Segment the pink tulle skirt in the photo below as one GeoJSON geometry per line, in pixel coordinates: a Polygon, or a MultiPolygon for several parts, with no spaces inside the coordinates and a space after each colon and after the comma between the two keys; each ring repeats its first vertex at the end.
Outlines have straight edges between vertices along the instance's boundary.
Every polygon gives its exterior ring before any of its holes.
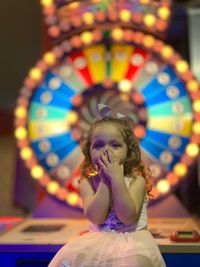
{"type": "Polygon", "coordinates": [[[89,232],[73,240],[61,248],[49,264],[49,267],[166,267],[158,247],[149,231],[145,230],[141,230],[133,232],[118,233],[114,231],[112,232],[89,232]]]}

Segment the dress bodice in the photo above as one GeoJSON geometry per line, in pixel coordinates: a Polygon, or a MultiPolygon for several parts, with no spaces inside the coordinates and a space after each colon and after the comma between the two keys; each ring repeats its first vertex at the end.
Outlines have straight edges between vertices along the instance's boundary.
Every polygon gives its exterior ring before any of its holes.
{"type": "MultiPolygon", "coordinates": [[[[110,210],[106,219],[102,224],[98,225],[93,224],[93,222],[90,226],[90,229],[93,231],[104,231],[108,232],[112,231],[123,232],[138,231],[136,230],[146,229],[147,227],[147,198],[145,197],[143,204],[138,221],[134,223],[130,224],[126,224],[120,221],[118,217],[112,204],[110,210]]],[[[130,185],[131,179],[127,177],[124,177],[126,185],[128,188],[130,185]]],[[[97,189],[98,185],[98,181],[96,180],[97,181],[93,181],[93,186],[95,190],[97,189]]]]}

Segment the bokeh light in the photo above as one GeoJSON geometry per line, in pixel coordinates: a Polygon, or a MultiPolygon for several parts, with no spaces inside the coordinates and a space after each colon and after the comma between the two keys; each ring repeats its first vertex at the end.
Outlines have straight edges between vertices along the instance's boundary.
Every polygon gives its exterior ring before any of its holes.
{"type": "Polygon", "coordinates": [[[194,157],[196,157],[199,153],[199,146],[198,145],[194,143],[191,143],[187,145],[186,148],[186,152],[189,156],[194,157]]]}
{"type": "Polygon", "coordinates": [[[145,15],[143,19],[144,23],[147,27],[153,27],[155,25],[156,21],[156,17],[155,16],[151,14],[146,14],[148,15],[145,15]]]}
{"type": "Polygon", "coordinates": [[[193,108],[196,112],[200,112],[200,100],[195,100],[193,103],[193,108]]]}
{"type": "Polygon", "coordinates": [[[174,51],[172,47],[168,45],[164,45],[161,51],[161,55],[164,56],[162,57],[168,59],[169,58],[173,55],[174,51]]]}
{"type": "Polygon", "coordinates": [[[93,40],[93,36],[91,32],[87,31],[83,32],[80,36],[81,41],[85,44],[90,44],[93,40]]]}
{"type": "Polygon", "coordinates": [[[46,6],[47,7],[52,5],[53,4],[53,0],[40,0],[41,5],[46,6]]]}
{"type": "Polygon", "coordinates": [[[157,11],[158,14],[161,19],[168,20],[170,16],[171,13],[169,8],[168,8],[164,6],[160,7],[159,7],[157,11]]]}
{"type": "Polygon", "coordinates": [[[129,22],[131,18],[131,12],[129,10],[125,9],[124,9],[120,11],[119,14],[119,18],[124,22],[129,22]]]}
{"type": "Polygon", "coordinates": [[[55,64],[56,60],[56,58],[54,54],[55,53],[49,52],[48,52],[43,55],[43,59],[46,64],[50,66],[55,64]]]}
{"type": "Polygon", "coordinates": [[[42,71],[38,68],[34,67],[36,68],[32,68],[29,73],[29,76],[33,79],[37,81],[40,81],[42,77],[42,71]]]}
{"type": "Polygon", "coordinates": [[[165,179],[161,179],[161,181],[160,179],[156,186],[157,190],[162,194],[169,192],[170,188],[170,186],[169,181],[165,179]]]}
{"type": "Polygon", "coordinates": [[[126,93],[130,92],[132,88],[132,84],[130,80],[126,79],[122,80],[118,83],[119,90],[122,92],[126,92],[126,93]]]}
{"type": "Polygon", "coordinates": [[[79,197],[77,193],[71,192],[69,194],[68,192],[66,199],[67,197],[67,202],[71,205],[73,206],[78,204],[77,203],[79,202],[79,197]]]}
{"type": "Polygon", "coordinates": [[[175,174],[181,177],[186,175],[187,171],[187,166],[183,163],[178,163],[174,166],[174,170],[175,174]]]}
{"type": "Polygon", "coordinates": [[[199,82],[198,84],[197,80],[192,79],[187,82],[187,87],[190,92],[197,92],[199,89],[199,82]]]}
{"type": "Polygon", "coordinates": [[[189,66],[187,62],[184,60],[179,60],[176,64],[175,66],[176,70],[180,73],[184,73],[189,70],[189,66]]]}
{"type": "Polygon", "coordinates": [[[29,147],[25,147],[20,150],[20,155],[23,160],[27,160],[31,158],[33,154],[33,152],[31,148],[29,147]]]}
{"type": "Polygon", "coordinates": [[[91,12],[87,12],[83,14],[83,21],[88,25],[92,25],[93,24],[95,19],[94,18],[94,14],[91,12]]]}
{"type": "Polygon", "coordinates": [[[31,174],[33,178],[38,179],[39,179],[43,176],[44,172],[43,168],[39,165],[35,165],[31,170],[31,174]]]}
{"type": "Polygon", "coordinates": [[[50,181],[47,185],[46,187],[48,192],[51,194],[55,195],[57,192],[60,186],[59,185],[56,181],[50,181]]]}
{"type": "Polygon", "coordinates": [[[27,114],[27,109],[25,107],[21,106],[20,106],[16,108],[15,111],[15,116],[20,119],[23,118],[25,118],[27,114]]]}
{"type": "Polygon", "coordinates": [[[73,124],[77,123],[77,122],[79,118],[79,117],[76,111],[71,111],[67,113],[67,116],[66,120],[69,124],[73,125],[73,124]]]}
{"type": "Polygon", "coordinates": [[[200,134],[200,122],[195,122],[193,125],[193,130],[195,134],[200,134]]]}
{"type": "Polygon", "coordinates": [[[27,135],[27,131],[26,128],[22,127],[19,127],[15,129],[15,135],[16,139],[20,140],[24,139],[27,135]]]}
{"type": "Polygon", "coordinates": [[[123,36],[123,30],[120,28],[115,28],[111,33],[112,38],[117,41],[118,41],[122,40],[123,36]]]}

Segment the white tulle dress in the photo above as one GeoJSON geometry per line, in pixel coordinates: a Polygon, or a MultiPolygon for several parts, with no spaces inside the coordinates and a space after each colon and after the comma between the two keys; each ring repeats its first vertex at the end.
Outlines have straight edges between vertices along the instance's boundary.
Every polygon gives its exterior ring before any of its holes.
{"type": "MultiPolygon", "coordinates": [[[[107,218],[101,225],[90,224],[89,232],[68,243],[61,248],[49,264],[49,267],[166,267],[158,247],[149,231],[147,229],[147,200],[145,198],[138,222],[135,224],[126,225],[119,220],[116,215],[115,211],[112,207],[107,218]]],[[[130,179],[125,177],[125,182],[128,187],[130,183],[130,179]]],[[[94,187],[99,186],[94,183],[94,187]]]]}

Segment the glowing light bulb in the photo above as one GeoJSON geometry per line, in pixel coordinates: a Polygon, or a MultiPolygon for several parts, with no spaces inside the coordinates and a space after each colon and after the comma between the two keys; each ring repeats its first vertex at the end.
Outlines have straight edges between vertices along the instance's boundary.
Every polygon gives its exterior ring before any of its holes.
{"type": "Polygon", "coordinates": [[[80,106],[82,104],[83,100],[83,96],[81,95],[77,95],[79,94],[75,95],[72,99],[72,102],[74,106],[80,106]]]}
{"type": "Polygon", "coordinates": [[[140,3],[143,4],[149,4],[150,0],[140,0],[140,3]]]}
{"type": "Polygon", "coordinates": [[[157,183],[156,187],[159,192],[164,194],[165,193],[169,192],[170,188],[170,184],[169,181],[165,180],[166,179],[162,179],[157,183]]]}
{"type": "Polygon", "coordinates": [[[36,68],[32,68],[29,73],[29,76],[33,79],[37,81],[40,81],[42,77],[42,71],[38,68],[34,67],[36,68]]]}
{"type": "Polygon", "coordinates": [[[196,80],[192,79],[187,82],[187,87],[189,91],[194,92],[198,91],[199,87],[199,84],[196,80]]]}
{"type": "Polygon", "coordinates": [[[144,127],[145,126],[139,125],[137,125],[136,127],[135,125],[134,132],[137,138],[141,139],[142,138],[145,136],[146,131],[144,127]]]}
{"type": "Polygon", "coordinates": [[[163,58],[167,59],[171,57],[173,55],[174,51],[172,47],[168,45],[167,45],[163,46],[163,47],[161,51],[161,56],[162,54],[163,58]]]}
{"type": "Polygon", "coordinates": [[[200,112],[200,100],[195,100],[193,103],[193,108],[196,112],[200,112]]]}
{"type": "Polygon", "coordinates": [[[123,36],[123,30],[120,28],[115,28],[111,33],[112,38],[117,41],[118,41],[122,40],[123,36]]]}
{"type": "Polygon", "coordinates": [[[186,152],[189,156],[194,157],[196,157],[199,153],[199,146],[198,145],[194,143],[189,143],[191,144],[188,144],[186,148],[186,152]]]}
{"type": "Polygon", "coordinates": [[[67,117],[67,122],[70,124],[74,124],[78,121],[79,117],[77,113],[78,112],[73,111],[69,111],[71,112],[68,112],[67,117]]]}
{"type": "Polygon", "coordinates": [[[40,183],[41,185],[47,187],[45,186],[49,183],[50,179],[49,180],[48,176],[44,176],[40,179],[40,183]]]}
{"type": "Polygon", "coordinates": [[[174,167],[174,171],[176,175],[181,176],[181,177],[186,175],[187,171],[187,166],[183,163],[177,163],[174,167]]]}
{"type": "Polygon", "coordinates": [[[34,179],[39,179],[44,175],[44,171],[42,167],[38,165],[35,165],[31,170],[31,174],[34,179]]]}
{"type": "Polygon", "coordinates": [[[195,134],[200,134],[200,122],[197,122],[193,124],[193,130],[195,134]]]}
{"type": "Polygon", "coordinates": [[[131,96],[132,101],[137,104],[139,105],[144,103],[144,96],[139,92],[134,92],[131,96]]]}
{"type": "Polygon", "coordinates": [[[66,198],[67,202],[71,205],[76,205],[79,201],[79,197],[77,193],[74,193],[72,192],[68,194],[66,198]]]}
{"type": "Polygon", "coordinates": [[[144,24],[148,27],[153,27],[155,25],[156,21],[156,17],[155,16],[151,14],[148,14],[144,16],[143,20],[144,24]]]}
{"type": "Polygon", "coordinates": [[[80,3],[79,1],[75,1],[75,2],[69,4],[68,7],[71,9],[75,9],[79,7],[80,3]]]}
{"type": "Polygon", "coordinates": [[[176,70],[180,73],[184,73],[189,70],[189,66],[187,62],[183,60],[179,60],[176,64],[175,66],[176,70]]]}
{"type": "Polygon", "coordinates": [[[22,159],[27,160],[31,158],[33,154],[32,149],[28,147],[25,147],[20,150],[20,155],[22,159]]]}
{"type": "Polygon", "coordinates": [[[85,32],[83,32],[80,37],[81,41],[85,44],[90,44],[93,40],[93,36],[91,32],[87,31],[85,32]]]}
{"type": "Polygon", "coordinates": [[[155,42],[155,38],[154,37],[150,35],[145,35],[147,36],[144,36],[143,42],[144,46],[150,48],[154,46],[155,42]]]}
{"type": "Polygon", "coordinates": [[[49,52],[48,52],[44,54],[43,59],[45,62],[47,64],[51,66],[51,65],[55,64],[56,60],[56,58],[54,54],[55,53],[49,52]]]}
{"type": "Polygon", "coordinates": [[[16,139],[20,140],[24,139],[27,135],[27,130],[23,127],[18,127],[17,129],[16,127],[15,134],[16,139]]]}
{"type": "Polygon", "coordinates": [[[120,91],[122,92],[126,92],[126,93],[130,92],[132,88],[132,84],[130,80],[126,79],[122,80],[121,80],[118,85],[120,91]]]}
{"type": "Polygon", "coordinates": [[[56,194],[59,188],[60,187],[58,183],[54,181],[50,181],[52,182],[49,182],[47,186],[46,187],[46,188],[48,192],[49,193],[54,195],[55,194],[56,194]]]}
{"type": "Polygon", "coordinates": [[[59,199],[61,200],[65,200],[66,198],[67,193],[65,189],[60,187],[56,194],[59,199]]]}
{"type": "Polygon", "coordinates": [[[40,0],[41,5],[45,6],[46,7],[51,6],[53,4],[53,0],[40,0]]]}
{"type": "Polygon", "coordinates": [[[25,107],[21,106],[20,106],[16,108],[15,111],[15,116],[20,119],[25,118],[27,114],[27,109],[25,107]]]}
{"type": "Polygon", "coordinates": [[[164,20],[168,20],[171,13],[170,12],[169,8],[163,6],[163,7],[158,8],[157,12],[160,18],[164,20]]]}
{"type": "Polygon", "coordinates": [[[119,14],[119,18],[124,22],[129,22],[131,18],[131,12],[129,10],[125,9],[121,10],[119,14]]]}
{"type": "Polygon", "coordinates": [[[172,185],[178,184],[177,183],[179,179],[177,175],[174,174],[176,173],[171,172],[169,173],[168,173],[166,178],[170,183],[172,185]]]}
{"type": "Polygon", "coordinates": [[[77,36],[72,36],[72,38],[70,40],[71,45],[76,48],[80,47],[82,44],[80,37],[76,35],[77,36]]]}
{"type": "Polygon", "coordinates": [[[48,31],[48,33],[51,37],[56,38],[60,35],[61,30],[58,26],[54,25],[50,27],[49,27],[47,31],[48,31]]]}
{"type": "Polygon", "coordinates": [[[86,12],[83,16],[83,21],[88,25],[92,25],[94,22],[94,14],[91,12],[86,12]]]}

